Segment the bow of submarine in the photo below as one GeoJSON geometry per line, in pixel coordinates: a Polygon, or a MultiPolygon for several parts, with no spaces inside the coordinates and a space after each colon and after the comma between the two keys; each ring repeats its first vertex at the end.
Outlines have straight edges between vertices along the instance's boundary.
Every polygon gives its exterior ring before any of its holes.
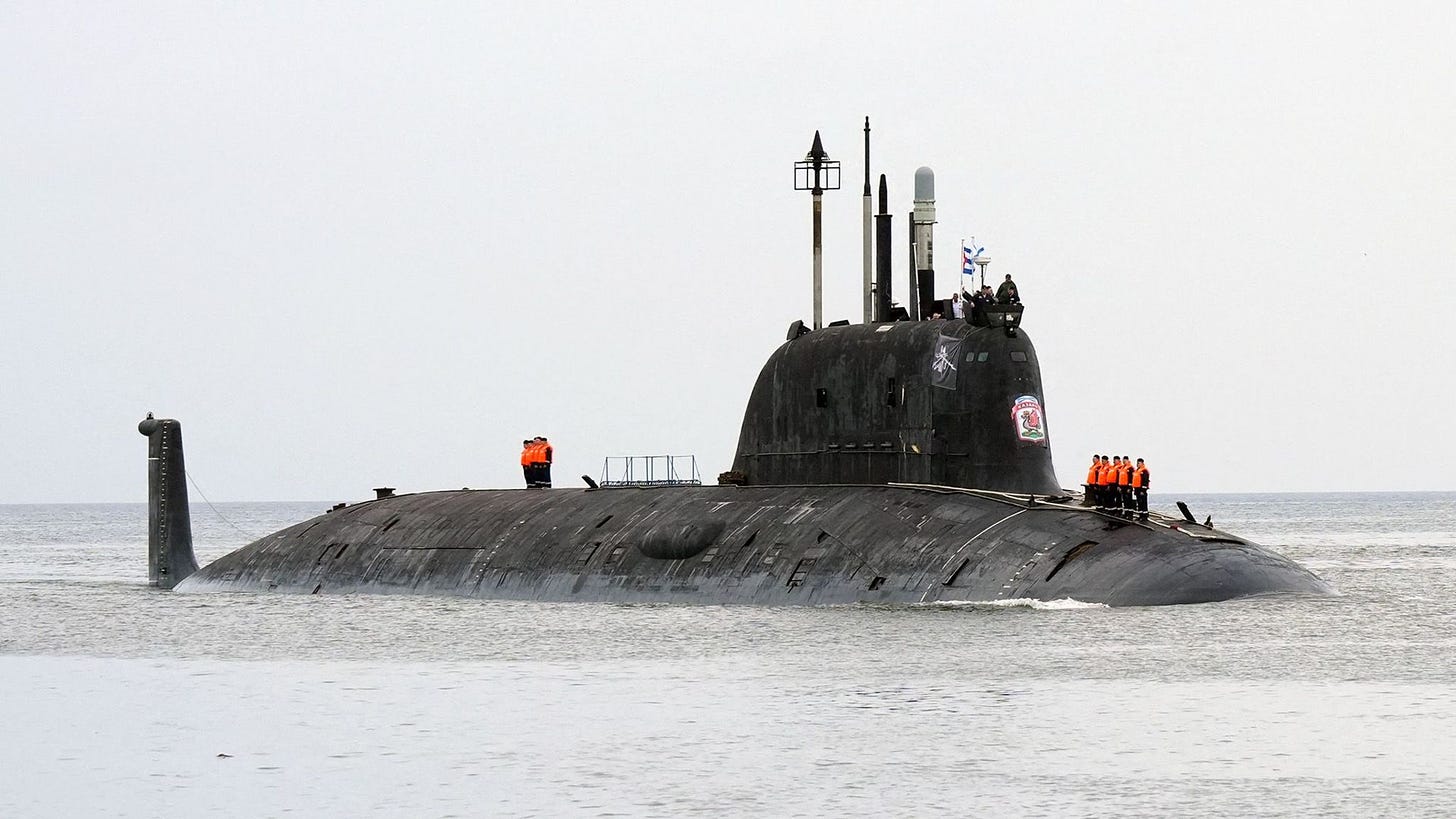
{"type": "Polygon", "coordinates": [[[1043,585],[1027,596],[1048,600],[1067,598],[1118,607],[1193,604],[1266,596],[1329,595],[1335,593],[1328,583],[1294,561],[1263,546],[1213,530],[1197,535],[1160,525],[1127,525],[1122,528],[1123,534],[1105,538],[1103,543],[1085,543],[1054,566],[1043,585]]]}

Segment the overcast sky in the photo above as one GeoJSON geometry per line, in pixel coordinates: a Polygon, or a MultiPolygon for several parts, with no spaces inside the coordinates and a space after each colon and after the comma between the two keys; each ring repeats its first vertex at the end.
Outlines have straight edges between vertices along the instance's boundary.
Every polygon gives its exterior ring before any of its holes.
{"type": "MultiPolygon", "coordinates": [[[[696,453],[707,481],[730,466],[745,402],[759,369],[792,320],[811,317],[809,195],[793,190],[791,169],[819,128],[831,157],[844,161],[845,189],[825,194],[826,319],[859,318],[861,126],[867,114],[874,130],[873,172],[889,174],[892,212],[908,212],[915,167],[936,170],[938,291],[956,287],[959,238],[974,235],[993,257],[991,276],[1014,273],[1028,305],[1024,326],[1040,352],[1051,443],[1062,485],[1077,485],[1092,451],[1147,457],[1163,491],[1456,490],[1456,11],[1451,4],[1084,4],[684,3],[125,4],[36,2],[0,6],[0,413],[6,435],[0,502],[133,501],[145,499],[145,442],[134,427],[147,411],[183,420],[189,471],[213,500],[358,500],[381,484],[408,490],[519,485],[519,440],[544,433],[556,444],[558,486],[599,471],[606,454],[696,453]]],[[[896,292],[904,292],[903,215],[896,219],[896,292]]]]}

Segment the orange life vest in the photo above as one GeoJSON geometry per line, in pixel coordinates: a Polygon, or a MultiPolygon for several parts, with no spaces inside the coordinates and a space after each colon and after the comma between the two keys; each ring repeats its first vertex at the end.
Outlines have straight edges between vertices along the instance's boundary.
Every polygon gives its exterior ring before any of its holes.
{"type": "Polygon", "coordinates": [[[1137,488],[1143,488],[1149,485],[1150,481],[1150,472],[1146,466],[1139,466],[1134,471],[1132,487],[1137,488]]]}
{"type": "Polygon", "coordinates": [[[532,446],[527,444],[522,450],[520,462],[522,466],[527,466],[533,463],[532,446]]]}
{"type": "Polygon", "coordinates": [[[1119,486],[1128,486],[1130,483],[1132,469],[1130,464],[1124,461],[1121,467],[1118,471],[1118,482],[1119,486]]]}
{"type": "Polygon", "coordinates": [[[1086,483],[1090,486],[1094,486],[1098,485],[1098,481],[1100,469],[1100,460],[1095,460],[1089,470],[1086,483]]]}
{"type": "Polygon", "coordinates": [[[553,460],[554,449],[548,442],[542,441],[540,447],[540,459],[542,463],[550,464],[553,460]]]}
{"type": "Polygon", "coordinates": [[[1111,463],[1104,463],[1099,474],[1099,485],[1105,486],[1114,483],[1115,479],[1114,473],[1115,468],[1111,463]]]}

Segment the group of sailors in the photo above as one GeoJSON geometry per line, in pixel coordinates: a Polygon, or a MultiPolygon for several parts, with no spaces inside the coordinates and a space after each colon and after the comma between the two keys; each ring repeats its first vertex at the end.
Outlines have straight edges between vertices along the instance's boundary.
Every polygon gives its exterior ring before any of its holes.
{"type": "MultiPolygon", "coordinates": [[[[974,293],[967,291],[951,295],[951,318],[964,318],[977,316],[984,308],[992,304],[1012,305],[1021,303],[1016,285],[1010,274],[1006,274],[1005,279],[993,294],[989,285],[984,285],[974,293]],[[968,305],[970,316],[966,315],[968,305]]],[[[937,314],[935,318],[942,317],[937,314]]]]}
{"type": "Polygon", "coordinates": [[[1093,454],[1087,477],[1086,496],[1100,509],[1129,518],[1136,514],[1138,520],[1146,521],[1148,517],[1148,492],[1150,485],[1150,472],[1142,458],[1137,458],[1135,466],[1131,458],[1093,454]]]}
{"type": "Polygon", "coordinates": [[[545,436],[538,436],[533,439],[523,440],[523,449],[521,455],[521,463],[527,488],[551,488],[551,466],[553,458],[553,449],[545,436]]]}

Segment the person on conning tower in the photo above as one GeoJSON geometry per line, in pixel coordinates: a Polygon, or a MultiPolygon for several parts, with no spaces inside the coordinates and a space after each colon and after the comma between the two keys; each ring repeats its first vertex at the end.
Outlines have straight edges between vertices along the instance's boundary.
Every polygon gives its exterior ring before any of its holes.
{"type": "Polygon", "coordinates": [[[985,319],[985,307],[992,303],[992,298],[988,286],[983,286],[970,296],[971,306],[970,317],[973,324],[980,325],[984,325],[985,319]]]}
{"type": "Polygon", "coordinates": [[[996,292],[996,302],[1000,304],[1021,304],[1017,287],[1010,274],[1007,274],[1003,282],[996,292]]]}

